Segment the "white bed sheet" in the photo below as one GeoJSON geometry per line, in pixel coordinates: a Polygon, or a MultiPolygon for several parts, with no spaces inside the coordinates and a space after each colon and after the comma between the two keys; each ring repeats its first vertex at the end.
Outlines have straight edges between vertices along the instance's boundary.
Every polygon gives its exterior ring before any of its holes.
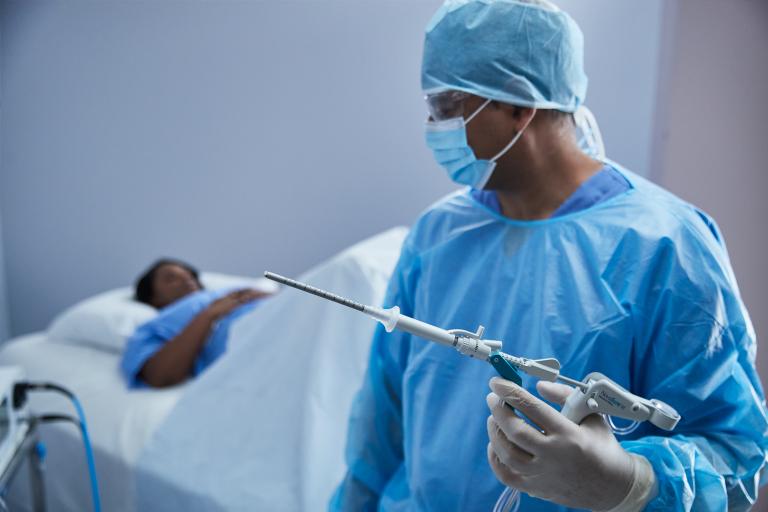
{"type": "MultiPolygon", "coordinates": [[[[17,365],[24,368],[28,379],[52,381],[67,387],[77,395],[84,407],[94,451],[103,510],[119,512],[135,510],[135,464],[142,449],[176,403],[186,385],[163,390],[128,390],[118,370],[119,355],[98,349],[49,341],[43,332],[12,339],[0,348],[0,365],[17,365]]],[[[45,481],[49,512],[90,510],[90,490],[82,440],[76,428],[69,424],[52,424],[41,427],[42,438],[47,448],[45,481]]],[[[30,409],[38,413],[61,412],[74,414],[74,410],[64,397],[48,393],[35,393],[30,400],[30,409]]],[[[13,510],[28,510],[26,471],[22,471],[12,486],[9,502],[13,510]]]]}
{"type": "MultiPolygon", "coordinates": [[[[192,383],[142,453],[137,463],[137,508],[143,512],[178,510],[188,512],[313,512],[326,509],[332,493],[345,474],[344,449],[351,405],[366,372],[372,336],[377,323],[366,315],[293,289],[285,289],[231,327],[228,351],[218,362],[192,383]]],[[[407,230],[398,227],[356,244],[299,277],[302,281],[366,304],[381,304],[407,230]]]]}

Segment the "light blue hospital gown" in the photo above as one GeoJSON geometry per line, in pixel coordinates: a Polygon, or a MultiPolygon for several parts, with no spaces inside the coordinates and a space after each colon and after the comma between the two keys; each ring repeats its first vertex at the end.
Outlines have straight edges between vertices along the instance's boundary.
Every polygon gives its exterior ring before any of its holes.
{"type": "MultiPolygon", "coordinates": [[[[764,465],[768,440],[764,395],[755,370],[755,334],[740,296],[722,238],[714,222],[705,214],[637,175],[613,166],[629,184],[627,191],[542,221],[517,221],[502,217],[482,193],[461,191],[440,200],[419,218],[405,242],[383,305],[400,307],[403,314],[443,327],[475,330],[482,323],[488,338],[504,340],[504,352],[531,358],[559,358],[563,374],[578,379],[593,371],[600,371],[637,394],[668,402],[683,416],[674,433],[662,431],[646,421],[631,435],[619,438],[624,448],[648,458],[658,479],[658,494],[646,507],[652,511],[744,509],[755,492],[758,471],[764,465]]],[[[388,333],[379,325],[373,341],[367,374],[352,409],[346,457],[348,472],[331,503],[330,510],[431,511],[491,511],[503,488],[491,472],[486,457],[487,382],[496,373],[489,364],[467,358],[452,350],[399,331],[388,333]]],[[[557,505],[522,494],[521,511],[567,510],[557,505]]],[[[523,374],[523,385],[534,394],[536,380],[523,374]]]]}
{"type": "MultiPolygon", "coordinates": [[[[138,376],[146,361],[166,343],[175,337],[201,312],[217,299],[233,291],[233,289],[212,291],[204,290],[193,293],[162,309],[157,316],[139,327],[127,342],[120,366],[130,388],[147,386],[138,376]]],[[[196,376],[210,365],[226,351],[229,328],[234,320],[254,309],[261,300],[240,306],[218,321],[210,334],[193,367],[193,376],[196,376]]]]}

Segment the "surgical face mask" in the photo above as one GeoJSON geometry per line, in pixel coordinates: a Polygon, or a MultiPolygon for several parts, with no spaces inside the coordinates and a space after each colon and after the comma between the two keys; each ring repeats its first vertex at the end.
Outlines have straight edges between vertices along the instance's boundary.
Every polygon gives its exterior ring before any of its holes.
{"type": "Polygon", "coordinates": [[[495,168],[497,160],[503,156],[520,138],[532,118],[526,124],[500,152],[489,160],[479,160],[467,142],[466,125],[474,119],[492,100],[488,99],[473,113],[466,120],[462,117],[454,117],[437,121],[426,121],[426,144],[432,150],[437,163],[441,165],[447,173],[451,180],[458,184],[467,185],[476,189],[483,189],[488,182],[495,168]]]}
{"type": "Polygon", "coordinates": [[[581,105],[574,114],[574,119],[576,127],[576,132],[578,144],[584,153],[593,158],[599,160],[605,160],[606,156],[605,148],[600,129],[596,119],[593,114],[586,106],[581,105]]]}

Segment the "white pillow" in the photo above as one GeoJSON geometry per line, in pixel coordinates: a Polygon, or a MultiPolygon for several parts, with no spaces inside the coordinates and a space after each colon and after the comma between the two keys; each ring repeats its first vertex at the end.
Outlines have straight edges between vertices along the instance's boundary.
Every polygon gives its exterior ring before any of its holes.
{"type": "MultiPolygon", "coordinates": [[[[115,353],[122,353],[126,341],[140,325],[157,316],[157,310],[150,306],[133,300],[134,291],[132,287],[123,287],[96,295],[77,303],[60,313],[49,326],[47,333],[50,340],[73,344],[88,346],[115,353]]],[[[278,285],[268,280],[206,272],[201,274],[200,279],[205,288],[213,290],[234,287],[251,287],[266,291],[275,291],[278,285]]]]}

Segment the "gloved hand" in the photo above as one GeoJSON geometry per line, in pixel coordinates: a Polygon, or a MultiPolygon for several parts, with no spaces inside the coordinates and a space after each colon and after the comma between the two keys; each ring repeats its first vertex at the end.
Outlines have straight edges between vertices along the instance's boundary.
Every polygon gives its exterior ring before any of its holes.
{"type": "MultiPolygon", "coordinates": [[[[626,452],[615,438],[611,429],[599,415],[589,415],[579,426],[567,419],[551,406],[510,381],[495,377],[489,382],[493,392],[487,396],[487,403],[492,413],[487,422],[489,438],[488,457],[492,470],[500,481],[529,495],[569,507],[599,511],[610,510],[641,510],[655,493],[655,476],[649,462],[643,457],[626,452]],[[537,426],[535,427],[526,422],[509,407],[504,406],[505,401],[537,426]]],[[[539,381],[536,388],[545,399],[562,405],[573,389],[565,385],[539,381]]]]}

